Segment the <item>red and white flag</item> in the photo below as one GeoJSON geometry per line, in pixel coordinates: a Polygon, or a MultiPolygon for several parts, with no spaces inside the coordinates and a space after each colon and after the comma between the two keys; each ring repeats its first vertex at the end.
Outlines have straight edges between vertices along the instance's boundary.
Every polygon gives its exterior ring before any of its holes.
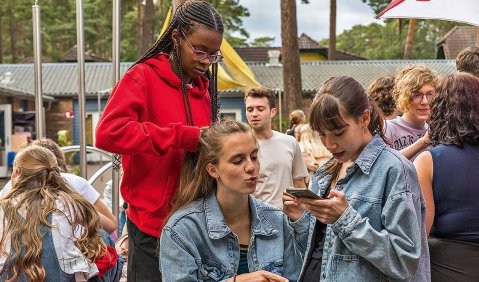
{"type": "Polygon", "coordinates": [[[479,26],[479,0],[393,0],[383,11],[376,16],[376,18],[406,18],[429,19],[435,19],[453,21],[479,26]]]}

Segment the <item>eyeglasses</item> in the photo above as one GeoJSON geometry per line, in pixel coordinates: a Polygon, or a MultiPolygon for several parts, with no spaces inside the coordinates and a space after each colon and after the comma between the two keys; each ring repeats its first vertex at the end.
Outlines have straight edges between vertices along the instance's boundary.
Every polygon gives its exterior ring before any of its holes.
{"type": "Polygon", "coordinates": [[[428,102],[431,102],[433,98],[434,98],[436,93],[434,91],[430,91],[426,93],[422,93],[422,92],[417,91],[412,93],[412,100],[416,102],[421,102],[424,98],[425,97],[428,102]]]}
{"type": "Polygon", "coordinates": [[[208,58],[209,62],[212,64],[219,62],[224,56],[221,53],[221,51],[219,51],[215,54],[207,54],[206,52],[199,50],[195,49],[191,44],[184,33],[182,32],[184,31],[180,31],[183,36],[190,47],[193,50],[194,54],[194,60],[199,61],[201,61],[205,59],[206,58],[208,58]]]}

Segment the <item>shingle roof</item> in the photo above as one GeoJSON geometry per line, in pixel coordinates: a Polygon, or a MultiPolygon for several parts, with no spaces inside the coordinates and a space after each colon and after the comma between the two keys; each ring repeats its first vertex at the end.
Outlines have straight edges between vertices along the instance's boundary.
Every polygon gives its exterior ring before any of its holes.
{"type": "MultiPolygon", "coordinates": [[[[304,92],[315,92],[329,78],[335,76],[350,76],[356,79],[365,87],[380,76],[388,74],[394,74],[399,70],[408,65],[413,64],[423,64],[427,65],[442,75],[450,74],[456,72],[454,60],[411,60],[407,61],[402,60],[398,61],[326,61],[301,63],[302,79],[302,87],[304,92]]],[[[269,66],[266,64],[253,63],[255,64],[248,64],[257,79],[263,86],[281,90],[283,89],[282,66],[269,66]]]]}
{"type": "Polygon", "coordinates": [[[444,55],[445,59],[455,59],[459,52],[465,49],[463,48],[476,46],[477,38],[477,27],[472,27],[456,26],[443,37],[439,41],[437,45],[443,47],[444,55]]]}
{"type": "MultiPolygon", "coordinates": [[[[235,48],[235,50],[239,55],[245,62],[269,62],[268,50],[277,50],[281,51],[281,47],[242,47],[240,48],[235,48]]],[[[298,43],[299,50],[303,52],[318,52],[322,54],[327,57],[328,51],[328,47],[323,46],[309,36],[304,33],[302,33],[299,38],[298,43]]],[[[337,50],[336,53],[336,60],[365,60],[367,59],[356,55],[341,51],[337,50]]]]}
{"type": "MultiPolygon", "coordinates": [[[[66,62],[77,62],[77,46],[75,45],[64,53],[64,58],[62,59],[66,62]]],[[[107,62],[110,60],[103,58],[102,58],[90,52],[84,52],[84,61],[87,62],[107,62]]]]}
{"type": "Polygon", "coordinates": [[[298,43],[299,50],[300,49],[316,49],[327,48],[321,45],[316,41],[309,36],[304,33],[302,33],[299,38],[298,43]]]}
{"type": "Polygon", "coordinates": [[[268,52],[270,50],[278,50],[282,51],[280,47],[246,47],[242,48],[235,48],[235,50],[242,59],[247,62],[267,62],[269,61],[268,52]]]}
{"type": "MultiPolygon", "coordinates": [[[[54,63],[52,64],[43,64],[42,68],[43,94],[49,96],[78,96],[78,72],[76,63],[54,63]]],[[[34,68],[32,64],[5,64],[0,66],[0,77],[4,76],[6,73],[11,72],[11,77],[10,82],[4,83],[0,79],[0,89],[7,90],[12,93],[16,91],[30,96],[34,96],[34,68]]],[[[88,96],[96,96],[98,92],[110,89],[112,86],[112,63],[85,63],[85,94],[88,96]]],[[[121,63],[121,74],[122,76],[133,63],[121,63]]]]}
{"type": "MultiPolygon", "coordinates": [[[[301,63],[303,92],[314,92],[330,77],[343,75],[353,77],[366,87],[375,79],[385,74],[394,74],[403,67],[412,64],[426,64],[442,75],[455,73],[455,60],[416,60],[400,61],[329,61],[301,63]]],[[[60,64],[43,64],[43,89],[44,95],[59,97],[77,96],[78,87],[77,80],[77,63],[62,63],[60,64]]],[[[34,95],[34,85],[33,64],[19,64],[17,65],[0,65],[0,92],[5,91],[14,94],[34,95]],[[1,79],[7,71],[12,73],[9,81],[1,79]]],[[[87,96],[95,96],[99,93],[107,94],[112,85],[111,63],[85,63],[85,91],[87,96]]],[[[259,83],[263,86],[279,90],[283,90],[282,66],[270,66],[266,63],[247,63],[259,83]]],[[[133,63],[121,63],[121,76],[126,72],[133,63]]],[[[232,89],[219,91],[223,94],[242,93],[241,89],[232,89]]]]}

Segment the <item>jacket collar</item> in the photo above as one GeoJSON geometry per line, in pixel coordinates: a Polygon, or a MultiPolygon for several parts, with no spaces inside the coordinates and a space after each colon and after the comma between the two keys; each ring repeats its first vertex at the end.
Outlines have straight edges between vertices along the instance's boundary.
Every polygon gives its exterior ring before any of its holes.
{"type": "MultiPolygon", "coordinates": [[[[171,68],[171,65],[169,61],[169,55],[167,54],[161,53],[143,62],[153,68],[157,75],[174,88],[181,89],[181,81],[179,77],[175,74],[171,68]]],[[[205,95],[208,91],[209,84],[209,80],[203,75],[193,79],[193,88],[187,85],[186,87],[190,95],[201,97],[205,95]]]]}
{"type": "MultiPolygon", "coordinates": [[[[220,239],[226,236],[230,233],[232,233],[231,229],[227,226],[222,212],[214,192],[204,199],[204,204],[207,230],[208,234],[211,239],[220,239]]],[[[267,220],[263,211],[256,200],[249,194],[249,205],[251,213],[252,223],[252,235],[257,236],[257,235],[270,236],[277,233],[278,231],[274,229],[270,222],[267,220]]]]}
{"type": "MultiPolygon", "coordinates": [[[[378,134],[375,134],[359,155],[355,162],[359,167],[363,173],[368,175],[372,166],[380,154],[386,146],[385,142],[382,139],[378,134]]],[[[353,168],[351,166],[348,170],[353,168]]]]}

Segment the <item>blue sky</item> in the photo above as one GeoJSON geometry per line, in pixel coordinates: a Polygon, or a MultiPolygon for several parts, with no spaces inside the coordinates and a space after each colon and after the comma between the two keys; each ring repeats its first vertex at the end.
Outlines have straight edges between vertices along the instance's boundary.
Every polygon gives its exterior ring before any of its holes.
{"type": "MultiPolygon", "coordinates": [[[[251,16],[243,19],[243,25],[250,34],[250,40],[258,37],[269,36],[275,37],[274,46],[281,46],[280,9],[280,0],[240,0],[239,3],[249,9],[251,16]]],[[[301,0],[296,0],[297,4],[298,34],[305,33],[318,41],[329,36],[329,0],[310,0],[310,4],[300,4],[301,0]]],[[[374,19],[375,14],[369,6],[360,0],[337,0],[337,34],[339,34],[355,25],[360,24],[366,25],[373,22],[383,23],[382,21],[374,19]]]]}

